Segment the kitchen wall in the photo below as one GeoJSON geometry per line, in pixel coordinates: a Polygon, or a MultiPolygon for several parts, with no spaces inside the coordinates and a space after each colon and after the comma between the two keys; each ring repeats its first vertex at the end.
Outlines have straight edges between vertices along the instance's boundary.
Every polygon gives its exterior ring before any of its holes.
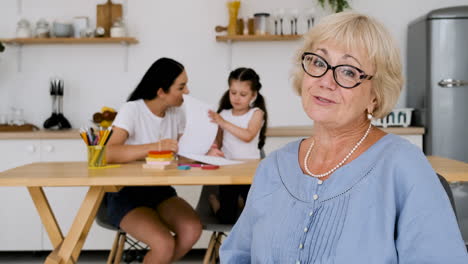
{"type": "MultiPolygon", "coordinates": [[[[5,52],[0,54],[0,113],[8,112],[11,106],[23,108],[26,121],[42,126],[43,121],[51,114],[51,101],[48,91],[48,81],[53,76],[59,76],[65,80],[64,113],[74,127],[88,125],[93,113],[105,105],[117,108],[124,102],[151,63],[156,59],[163,56],[175,58],[185,65],[189,76],[189,88],[193,96],[215,105],[227,87],[226,80],[230,68],[242,66],[252,67],[260,74],[263,85],[262,93],[266,96],[271,126],[300,125],[310,124],[310,120],[303,113],[299,98],[292,92],[290,79],[291,61],[296,50],[300,45],[300,41],[280,42],[236,42],[231,45],[215,41],[215,25],[227,25],[227,12],[224,0],[179,0],[165,1],[143,0],[136,1],[114,0],[115,3],[123,3],[125,18],[131,35],[137,38],[141,43],[129,47],[113,44],[59,45],[36,45],[24,46],[21,50],[13,46],[8,46],[5,52]]],[[[43,17],[50,21],[56,18],[70,18],[74,16],[89,16],[94,26],[96,5],[104,0],[2,0],[0,4],[0,38],[14,37],[17,23],[22,17],[34,22],[43,17]]],[[[353,9],[375,16],[383,22],[395,36],[404,56],[406,51],[406,30],[409,22],[436,8],[467,4],[466,0],[390,0],[350,0],[353,9]]],[[[328,13],[315,4],[317,0],[243,0],[240,15],[245,16],[262,11],[271,12],[278,7],[317,8],[319,17],[328,13]]],[[[404,92],[397,106],[405,106],[404,92]]],[[[302,32],[304,27],[300,24],[299,28],[302,32]]]]}

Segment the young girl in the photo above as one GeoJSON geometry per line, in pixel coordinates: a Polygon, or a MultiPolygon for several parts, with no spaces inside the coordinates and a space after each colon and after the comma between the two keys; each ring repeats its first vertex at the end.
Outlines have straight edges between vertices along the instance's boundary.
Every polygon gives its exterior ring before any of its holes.
{"type": "MultiPolygon", "coordinates": [[[[189,94],[187,86],[188,78],[183,66],[174,60],[166,58],[161,58],[150,67],[128,100],[119,111],[114,122],[113,134],[109,141],[106,154],[108,161],[120,163],[143,159],[147,156],[148,151],[160,149],[177,151],[178,147],[177,141],[183,133],[185,126],[185,113],[180,107],[183,102],[183,94],[189,94]]],[[[108,213],[113,225],[120,228],[135,238],[147,244],[150,248],[144,259],[144,263],[170,263],[180,258],[190,250],[201,234],[201,224],[198,217],[192,207],[185,201],[177,196],[175,189],[170,186],[133,186],[124,188],[116,193],[107,193],[108,213]]]]}
{"type": "MultiPolygon", "coordinates": [[[[267,113],[263,96],[260,93],[261,85],[259,76],[253,69],[247,68],[238,68],[230,73],[228,80],[229,90],[227,90],[221,99],[217,113],[210,111],[209,115],[213,122],[218,124],[219,128],[216,143],[220,148],[226,158],[231,159],[257,159],[261,158],[260,152],[265,143],[265,133],[267,125],[267,113]]],[[[236,221],[245,203],[250,186],[248,185],[230,185],[228,186],[219,186],[219,200],[213,193],[209,198],[210,205],[221,223],[232,224],[236,221]]]]}

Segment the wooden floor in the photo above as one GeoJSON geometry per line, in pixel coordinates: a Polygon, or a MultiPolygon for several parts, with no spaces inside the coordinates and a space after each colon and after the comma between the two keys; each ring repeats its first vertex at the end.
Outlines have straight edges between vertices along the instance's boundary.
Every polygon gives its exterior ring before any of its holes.
{"type": "MultiPolygon", "coordinates": [[[[45,252],[0,252],[0,263],[5,264],[37,264],[44,263],[47,256],[50,252],[43,251],[45,252]]],[[[108,251],[83,251],[78,261],[79,264],[102,264],[106,262],[108,251]]],[[[203,258],[205,251],[203,250],[193,250],[186,255],[183,260],[174,263],[179,264],[195,264],[202,263],[203,258]]],[[[131,262],[136,264],[140,262],[135,261],[131,262]]],[[[120,263],[125,264],[124,261],[120,263]]]]}

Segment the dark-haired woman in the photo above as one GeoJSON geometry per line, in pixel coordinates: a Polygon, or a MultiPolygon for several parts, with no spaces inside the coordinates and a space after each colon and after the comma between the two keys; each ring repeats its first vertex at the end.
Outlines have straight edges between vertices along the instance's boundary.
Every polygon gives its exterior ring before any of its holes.
{"type": "MultiPolygon", "coordinates": [[[[127,101],[120,110],[113,124],[113,134],[109,141],[107,149],[107,156],[108,162],[121,163],[144,159],[149,151],[159,149],[177,151],[179,147],[177,141],[184,132],[185,124],[185,114],[181,106],[183,102],[183,94],[189,94],[187,85],[188,79],[183,65],[169,58],[162,58],[153,63],[127,101]]],[[[185,201],[177,196],[175,189],[170,186],[136,186],[126,187],[116,193],[108,193],[106,197],[108,205],[108,213],[113,225],[120,228],[128,234],[148,245],[150,249],[144,259],[144,263],[170,263],[184,256],[199,238],[201,233],[201,223],[193,208],[185,201]]]]}
{"type": "MultiPolygon", "coordinates": [[[[213,122],[219,125],[218,135],[215,143],[220,147],[226,158],[233,159],[259,159],[261,150],[265,143],[265,134],[267,123],[267,113],[264,98],[260,93],[261,85],[259,76],[253,69],[247,68],[238,68],[230,73],[228,80],[229,89],[225,93],[221,99],[217,113],[210,110],[209,115],[213,122]]],[[[234,224],[241,212],[246,199],[250,186],[248,185],[219,186],[219,198],[212,194],[209,198],[210,204],[215,214],[221,223],[234,224]]]]}

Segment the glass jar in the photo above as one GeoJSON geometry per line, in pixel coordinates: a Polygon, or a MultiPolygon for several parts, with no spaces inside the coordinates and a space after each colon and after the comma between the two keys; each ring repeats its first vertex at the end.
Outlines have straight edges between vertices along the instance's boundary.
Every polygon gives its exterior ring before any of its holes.
{"type": "Polygon", "coordinates": [[[24,109],[20,108],[11,107],[10,116],[9,125],[15,125],[20,126],[25,124],[23,110],[24,109]]]}
{"type": "Polygon", "coordinates": [[[268,34],[268,25],[270,13],[257,13],[253,15],[255,16],[254,17],[255,23],[254,21],[255,29],[255,34],[258,35],[264,35],[268,34]]]}
{"type": "Polygon", "coordinates": [[[32,37],[32,35],[30,23],[29,21],[25,19],[21,19],[17,24],[16,37],[19,38],[28,38],[32,37]]]}
{"type": "Polygon", "coordinates": [[[235,1],[229,1],[227,4],[229,16],[229,21],[227,31],[229,36],[230,35],[236,35],[237,21],[238,14],[240,6],[240,1],[235,1]]]}
{"type": "Polygon", "coordinates": [[[125,25],[122,18],[119,18],[115,20],[110,30],[110,36],[113,37],[126,37],[126,30],[125,25]]]}
{"type": "Polygon", "coordinates": [[[41,38],[46,38],[50,37],[50,30],[49,23],[43,18],[39,19],[36,24],[35,33],[36,37],[41,38]]]}

